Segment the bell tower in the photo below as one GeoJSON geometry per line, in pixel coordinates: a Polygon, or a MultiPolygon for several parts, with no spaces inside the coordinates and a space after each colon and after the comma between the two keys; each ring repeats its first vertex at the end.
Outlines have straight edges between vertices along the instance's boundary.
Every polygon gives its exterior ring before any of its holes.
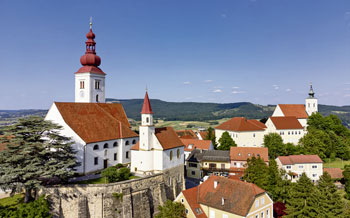
{"type": "Polygon", "coordinates": [[[75,102],[82,102],[93,103],[100,102],[105,103],[105,73],[98,67],[101,63],[101,57],[97,56],[95,50],[96,42],[94,41],[95,35],[92,31],[92,20],[90,17],[90,31],[86,34],[87,39],[86,43],[86,51],[84,55],[80,59],[81,64],[83,65],[75,74],[75,102]]]}
{"type": "Polygon", "coordinates": [[[141,125],[139,128],[140,133],[139,138],[140,136],[139,146],[140,150],[151,150],[152,148],[153,137],[155,130],[155,128],[153,124],[153,113],[148,95],[147,90],[146,91],[144,101],[141,114],[141,125]]]}
{"type": "Polygon", "coordinates": [[[310,116],[314,113],[318,112],[318,99],[314,97],[315,94],[313,90],[312,83],[310,83],[310,89],[308,98],[306,98],[305,105],[306,111],[309,116],[310,116]]]}

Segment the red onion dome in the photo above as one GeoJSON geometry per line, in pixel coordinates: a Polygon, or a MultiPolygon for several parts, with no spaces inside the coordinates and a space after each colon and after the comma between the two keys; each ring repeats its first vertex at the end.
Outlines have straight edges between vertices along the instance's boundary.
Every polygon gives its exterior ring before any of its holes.
{"type": "Polygon", "coordinates": [[[92,31],[92,29],[90,29],[89,33],[87,33],[86,37],[89,39],[94,39],[95,37],[95,35],[92,31]]]}
{"type": "Polygon", "coordinates": [[[80,61],[83,66],[96,66],[96,67],[100,65],[101,63],[101,58],[98,56],[94,54],[88,54],[90,53],[86,54],[82,56],[81,55],[80,61]]]}

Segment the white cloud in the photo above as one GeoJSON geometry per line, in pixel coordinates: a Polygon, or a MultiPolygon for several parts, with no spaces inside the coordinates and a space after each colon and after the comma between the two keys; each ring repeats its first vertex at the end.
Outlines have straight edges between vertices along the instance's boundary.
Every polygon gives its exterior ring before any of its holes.
{"type": "Polygon", "coordinates": [[[221,93],[223,91],[220,89],[216,89],[212,92],[217,93],[221,93]]]}
{"type": "Polygon", "coordinates": [[[185,85],[190,85],[192,83],[190,81],[186,81],[182,83],[185,85]]]}
{"type": "Polygon", "coordinates": [[[232,90],[232,94],[242,94],[247,92],[244,91],[238,91],[234,90],[233,92],[232,90]]]}
{"type": "Polygon", "coordinates": [[[208,83],[210,83],[214,81],[212,80],[206,80],[203,82],[208,83]]]}
{"type": "Polygon", "coordinates": [[[231,88],[233,89],[239,89],[241,87],[235,86],[233,87],[231,88]]]}
{"type": "Polygon", "coordinates": [[[288,88],[284,91],[289,92],[292,90],[289,88],[288,88]]]}
{"type": "Polygon", "coordinates": [[[280,89],[279,88],[279,86],[277,85],[273,85],[273,88],[276,90],[280,89]]]}

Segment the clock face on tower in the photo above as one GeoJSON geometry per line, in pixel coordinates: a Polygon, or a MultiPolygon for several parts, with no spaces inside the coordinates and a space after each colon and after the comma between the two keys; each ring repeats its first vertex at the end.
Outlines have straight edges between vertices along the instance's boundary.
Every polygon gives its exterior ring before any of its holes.
{"type": "Polygon", "coordinates": [[[80,91],[80,97],[83,98],[84,96],[84,91],[80,91]]]}

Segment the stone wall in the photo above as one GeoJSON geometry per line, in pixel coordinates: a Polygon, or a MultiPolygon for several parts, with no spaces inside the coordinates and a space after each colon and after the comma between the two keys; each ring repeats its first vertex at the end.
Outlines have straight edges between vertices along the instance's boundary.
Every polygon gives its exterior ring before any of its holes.
{"type": "Polygon", "coordinates": [[[185,186],[183,165],[170,169],[160,174],[150,176],[143,178],[116,183],[108,184],[100,184],[86,185],[82,184],[48,187],[42,190],[43,193],[49,196],[49,200],[52,204],[53,218],[114,218],[121,217],[126,218],[133,217],[152,218],[158,211],[158,206],[163,204],[167,199],[174,200],[179,193],[183,190],[185,186]]]}

